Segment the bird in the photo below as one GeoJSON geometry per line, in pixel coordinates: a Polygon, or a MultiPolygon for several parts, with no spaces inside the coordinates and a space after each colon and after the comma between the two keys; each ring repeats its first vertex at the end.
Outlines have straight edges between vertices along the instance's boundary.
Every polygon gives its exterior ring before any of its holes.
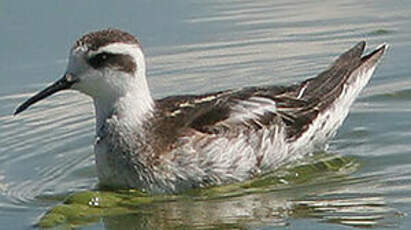
{"type": "Polygon", "coordinates": [[[87,33],[77,40],[70,50],[67,68],[62,77],[18,106],[13,115],[17,115],[35,103],[57,92],[68,90],[74,90],[91,97],[94,104],[96,121],[94,150],[97,174],[101,188],[120,189],[132,189],[153,194],[176,194],[191,190],[247,181],[314,152],[326,149],[328,140],[332,138],[347,116],[350,107],[356,98],[369,81],[379,61],[389,46],[384,43],[368,54],[364,54],[366,42],[361,41],[336,59],[328,68],[314,77],[286,86],[268,84],[263,86],[248,86],[237,89],[229,89],[197,95],[191,94],[170,96],[153,100],[147,83],[145,57],[139,41],[130,33],[114,28],[109,28],[87,33]]]}

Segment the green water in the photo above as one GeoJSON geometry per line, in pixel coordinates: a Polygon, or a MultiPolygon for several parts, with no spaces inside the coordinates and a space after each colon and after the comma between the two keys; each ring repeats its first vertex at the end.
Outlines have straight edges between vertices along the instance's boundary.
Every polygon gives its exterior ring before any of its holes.
{"type": "Polygon", "coordinates": [[[266,84],[290,84],[315,75],[326,67],[339,54],[361,40],[366,40],[370,49],[386,41],[391,47],[370,83],[353,106],[352,111],[335,139],[330,142],[330,151],[345,159],[354,159],[356,167],[343,173],[328,173],[326,166],[318,172],[308,171],[309,176],[301,181],[281,178],[281,173],[242,185],[209,191],[205,194],[187,194],[182,197],[147,202],[126,212],[100,214],[64,222],[76,225],[81,229],[229,229],[347,229],[360,227],[409,229],[411,225],[411,198],[411,137],[411,64],[411,2],[407,0],[327,1],[216,1],[101,1],[87,2],[78,0],[61,2],[43,1],[17,1],[5,0],[0,3],[0,168],[0,217],[1,229],[37,229],[40,218],[54,207],[60,207],[69,194],[85,194],[95,188],[96,178],[92,146],[94,135],[94,116],[91,100],[84,96],[70,92],[59,94],[39,104],[17,118],[11,115],[17,105],[33,93],[58,78],[65,70],[68,51],[74,41],[85,32],[108,27],[118,27],[138,36],[147,56],[148,80],[154,97],[186,93],[201,93],[223,89],[266,84]]]}
{"type": "MultiPolygon", "coordinates": [[[[335,154],[325,153],[318,153],[283,167],[265,175],[246,182],[204,189],[191,190],[182,194],[174,195],[151,195],[132,190],[126,191],[104,191],[100,190],[81,192],[76,192],[72,194],[66,195],[60,204],[52,208],[39,219],[38,226],[42,228],[65,227],[74,227],[92,223],[98,222],[100,218],[113,216],[142,214],[156,218],[153,211],[152,209],[150,213],[140,211],[141,207],[155,205],[159,203],[184,202],[189,203],[206,203],[215,200],[222,200],[221,205],[228,200],[246,197],[250,197],[257,194],[275,192],[282,190],[295,189],[301,186],[317,186],[321,184],[337,181],[340,183],[349,181],[353,183],[353,178],[347,176],[358,168],[358,164],[355,159],[347,157],[341,157],[335,154]]],[[[293,205],[288,209],[283,210],[282,215],[290,215],[294,216],[314,214],[315,209],[298,201],[294,201],[293,205]]],[[[380,224],[379,219],[367,219],[372,222],[367,225],[372,226],[380,224]]],[[[189,222],[184,221],[183,224],[179,224],[169,227],[190,227],[189,222]]],[[[357,223],[363,224],[363,219],[369,217],[369,215],[363,216],[363,218],[354,220],[357,223]]],[[[346,208],[351,205],[349,203],[343,207],[346,208]]],[[[156,224],[151,227],[157,229],[156,224]]],[[[354,205],[363,205],[358,202],[354,205]]],[[[239,221],[243,221],[239,217],[239,221]]],[[[391,213],[391,210],[386,210],[391,213]]],[[[218,225],[221,223],[214,223],[218,225]]]]}

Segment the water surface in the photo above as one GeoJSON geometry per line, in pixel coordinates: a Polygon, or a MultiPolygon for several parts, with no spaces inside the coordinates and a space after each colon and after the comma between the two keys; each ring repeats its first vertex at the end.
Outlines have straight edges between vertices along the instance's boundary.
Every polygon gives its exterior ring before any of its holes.
{"type": "Polygon", "coordinates": [[[83,1],[47,2],[24,2],[5,0],[0,9],[0,31],[3,36],[0,45],[0,221],[5,229],[30,229],[43,213],[60,202],[42,198],[92,189],[96,183],[92,145],[94,137],[94,112],[89,98],[72,92],[58,94],[34,106],[28,111],[16,117],[11,115],[16,106],[35,92],[56,79],[65,71],[68,51],[75,39],[86,32],[107,27],[118,27],[138,36],[147,56],[149,84],[155,97],[186,93],[201,93],[223,89],[266,84],[290,84],[315,75],[328,66],[335,57],[361,40],[366,40],[371,48],[388,41],[391,47],[370,83],[353,106],[352,111],[335,139],[330,142],[331,152],[357,158],[361,167],[346,180],[292,188],[204,202],[168,202],[147,206],[141,214],[103,218],[96,223],[82,227],[82,229],[119,229],[125,226],[134,226],[138,228],[169,229],[183,224],[189,228],[207,228],[211,227],[232,228],[267,229],[285,226],[295,229],[343,229],[360,225],[371,227],[395,227],[406,230],[411,224],[410,211],[411,170],[410,157],[411,117],[411,68],[410,64],[411,38],[411,2],[405,0],[327,1],[217,1],[124,1],[120,3],[105,0],[87,4],[83,1]],[[304,207],[311,210],[308,215],[293,215],[288,212],[296,207],[304,207]]]}

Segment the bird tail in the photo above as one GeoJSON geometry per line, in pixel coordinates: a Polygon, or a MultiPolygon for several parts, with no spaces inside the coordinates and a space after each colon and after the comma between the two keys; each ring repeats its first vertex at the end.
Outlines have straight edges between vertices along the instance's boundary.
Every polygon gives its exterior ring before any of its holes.
{"type": "Polygon", "coordinates": [[[388,46],[387,44],[383,44],[368,55],[363,56],[366,43],[362,41],[343,54],[326,70],[314,78],[309,79],[301,83],[294,92],[295,97],[306,102],[304,107],[298,110],[295,115],[296,118],[295,127],[291,127],[289,134],[290,141],[301,140],[306,143],[311,142],[323,143],[328,139],[334,135],[336,130],[343,122],[349,111],[349,108],[370,79],[378,63],[388,46]]]}

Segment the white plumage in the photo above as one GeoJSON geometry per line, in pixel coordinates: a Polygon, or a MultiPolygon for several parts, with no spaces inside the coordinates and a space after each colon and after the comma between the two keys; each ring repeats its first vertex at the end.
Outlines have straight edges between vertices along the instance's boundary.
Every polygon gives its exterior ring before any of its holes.
{"type": "Polygon", "coordinates": [[[246,180],[268,171],[313,151],[325,148],[326,141],[333,136],[348,114],[350,106],[371,77],[377,63],[386,48],[385,44],[368,55],[362,56],[366,42],[361,42],[338,58],[332,66],[317,77],[309,79],[299,84],[288,86],[251,87],[237,90],[230,90],[202,95],[189,95],[173,96],[158,100],[152,99],[146,80],[144,56],[138,41],[131,35],[120,30],[110,29],[87,34],[78,40],[71,50],[68,67],[64,77],[28,100],[16,110],[16,114],[24,110],[36,102],[60,90],[71,89],[79,91],[92,97],[96,112],[96,134],[95,152],[98,176],[102,185],[117,188],[133,188],[156,193],[178,193],[192,188],[212,186],[246,180]]]}

